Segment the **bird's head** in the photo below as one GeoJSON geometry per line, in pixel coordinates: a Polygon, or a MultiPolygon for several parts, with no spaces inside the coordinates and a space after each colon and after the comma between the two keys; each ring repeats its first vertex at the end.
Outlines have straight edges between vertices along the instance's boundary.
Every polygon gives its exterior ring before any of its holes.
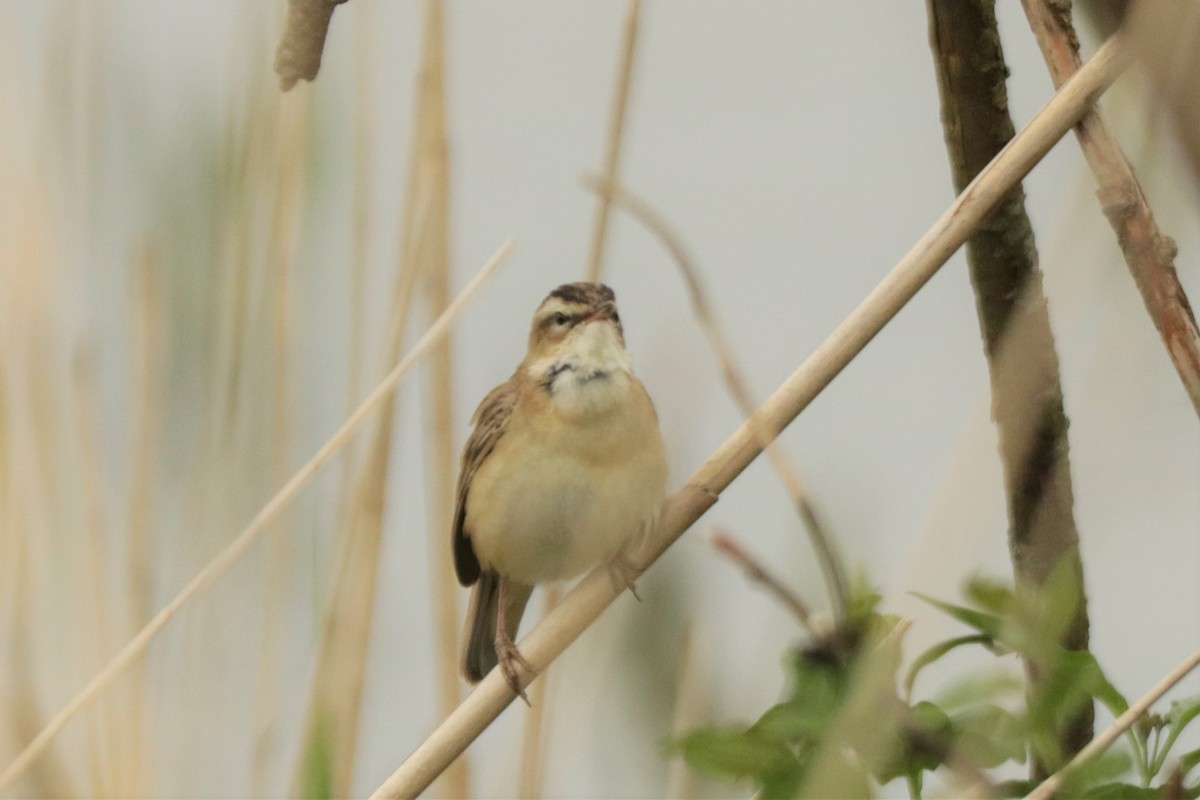
{"type": "Polygon", "coordinates": [[[545,298],[535,313],[529,337],[529,349],[526,361],[540,371],[570,369],[582,374],[605,373],[615,370],[631,371],[629,357],[625,349],[623,330],[612,289],[600,283],[580,282],[561,285],[545,298]]]}

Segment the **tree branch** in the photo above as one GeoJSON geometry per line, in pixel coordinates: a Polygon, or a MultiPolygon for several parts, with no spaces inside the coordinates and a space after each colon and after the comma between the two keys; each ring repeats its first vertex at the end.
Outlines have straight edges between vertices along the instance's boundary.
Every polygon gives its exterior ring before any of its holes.
{"type": "MultiPolygon", "coordinates": [[[[665,500],[660,526],[638,557],[646,568],[715,503],[721,493],[761,452],[756,430],[775,438],[885,326],[966,240],[997,205],[1069,129],[1119,74],[1125,62],[1119,40],[1106,44],[977,178],[849,317],[691,477],[683,487],[665,500]]],[[[416,797],[516,698],[499,669],[488,674],[454,711],[375,792],[372,797],[416,797]]],[[[587,575],[520,643],[520,650],[537,674],[541,672],[611,604],[619,592],[603,565],[587,575]]]]}
{"type": "MultiPolygon", "coordinates": [[[[1144,193],[1128,160],[1097,110],[1092,110],[1081,120],[1074,132],[1099,186],[1098,195],[1103,209],[1117,235],[1125,259],[1150,315],[1196,411],[1200,416],[1200,335],[1191,306],[1176,273],[1174,262],[1176,250],[1174,241],[1160,232],[1144,193]]],[[[1079,45],[1072,21],[1069,5],[1041,0],[1021,0],[1056,89],[1080,67],[1079,45]]]]}
{"type": "MultiPolygon", "coordinates": [[[[997,425],[1008,507],[1010,553],[1016,578],[1041,586],[1064,558],[1077,577],[1076,615],[1061,641],[1068,649],[1087,650],[1088,624],[1069,467],[1067,430],[1057,358],[1031,224],[1025,210],[1023,190],[1016,185],[1000,204],[992,218],[967,242],[967,257],[991,380],[993,417],[997,425]]],[[[1008,74],[994,13],[994,0],[927,0],[944,128],[955,188],[961,191],[1015,135],[1007,106],[1006,79],[1008,74]]],[[[1059,745],[1067,755],[1078,752],[1092,737],[1093,708],[1090,703],[1060,731],[1059,745]]],[[[1035,665],[1026,663],[1032,683],[1039,679],[1035,665]]],[[[1034,761],[1034,774],[1043,774],[1047,766],[1034,761]]]]}

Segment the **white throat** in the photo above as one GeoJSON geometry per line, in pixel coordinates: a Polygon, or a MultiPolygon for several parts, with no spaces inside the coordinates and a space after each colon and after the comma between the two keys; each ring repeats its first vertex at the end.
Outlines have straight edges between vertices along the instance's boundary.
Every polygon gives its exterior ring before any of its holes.
{"type": "Polygon", "coordinates": [[[570,335],[555,355],[541,360],[532,365],[532,370],[549,392],[558,407],[571,416],[584,416],[604,413],[625,397],[633,374],[632,359],[620,340],[615,324],[605,321],[583,324],[570,335]]]}

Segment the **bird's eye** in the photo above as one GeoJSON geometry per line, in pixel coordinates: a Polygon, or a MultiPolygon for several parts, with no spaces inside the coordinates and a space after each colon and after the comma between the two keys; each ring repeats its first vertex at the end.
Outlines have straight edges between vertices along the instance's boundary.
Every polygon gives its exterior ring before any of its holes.
{"type": "Polygon", "coordinates": [[[561,312],[557,312],[554,317],[554,321],[556,325],[561,326],[565,325],[568,321],[568,316],[561,312]]]}
{"type": "Polygon", "coordinates": [[[615,323],[620,324],[620,318],[618,313],[614,311],[612,318],[615,323]]]}

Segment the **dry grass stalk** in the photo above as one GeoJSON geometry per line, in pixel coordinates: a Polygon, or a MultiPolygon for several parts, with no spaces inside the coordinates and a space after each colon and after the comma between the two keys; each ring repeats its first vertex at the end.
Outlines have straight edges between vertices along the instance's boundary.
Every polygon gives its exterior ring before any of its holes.
{"type": "Polygon", "coordinates": [[[1041,783],[1035,790],[1026,796],[1026,800],[1050,800],[1061,787],[1064,779],[1081,765],[1102,753],[1135,724],[1169,690],[1200,665],[1200,650],[1197,650],[1177,666],[1148,692],[1115,720],[1112,725],[1097,736],[1064,767],[1041,783]]]}
{"type": "Polygon", "coordinates": [[[289,0],[286,27],[277,49],[274,68],[279,77],[281,89],[288,92],[299,80],[313,81],[319,71],[325,42],[335,6],[347,0],[289,0]]]}
{"type": "MultiPolygon", "coordinates": [[[[543,796],[545,765],[545,721],[548,715],[547,700],[553,680],[552,674],[548,673],[530,689],[531,703],[525,714],[518,779],[518,796],[526,800],[536,800],[543,796]]],[[[552,585],[546,589],[544,597],[544,614],[550,614],[561,600],[562,591],[559,585],[552,585]]]]}
{"type": "MultiPolygon", "coordinates": [[[[684,630],[672,723],[672,738],[680,737],[700,724],[705,710],[705,694],[701,685],[695,637],[695,621],[689,620],[684,630]]],[[[672,798],[691,798],[697,796],[695,773],[681,755],[676,754],[669,760],[668,765],[665,796],[672,798]]]]}
{"type": "MultiPolygon", "coordinates": [[[[727,389],[745,417],[751,417],[756,407],[747,382],[735,356],[728,336],[721,325],[709,301],[694,260],[678,235],[649,204],[622,186],[604,181],[593,175],[585,175],[583,181],[586,187],[609,197],[653,232],[672,256],[683,277],[693,309],[708,339],[719,364],[727,389]]],[[[844,564],[835,541],[822,524],[800,472],[788,457],[783,446],[760,435],[760,440],[770,463],[782,482],[806,527],[823,573],[836,619],[844,619],[849,593],[849,585],[844,564]]]]}
{"type": "MultiPolygon", "coordinates": [[[[1057,356],[1032,228],[1020,186],[1012,189],[989,220],[967,243],[967,259],[991,381],[993,417],[997,427],[1008,509],[1010,555],[1016,579],[1040,586],[1063,561],[1077,575],[1074,616],[1060,643],[1071,650],[1087,650],[1089,629],[1073,503],[1067,428],[1057,356]]],[[[929,26],[948,154],[955,187],[961,192],[1014,136],[1014,126],[1008,110],[1006,84],[1008,73],[992,0],[928,0],[929,26]]],[[[1090,703],[1059,731],[1059,745],[1064,753],[1075,753],[1092,738],[1093,711],[1090,703]]],[[[1034,760],[1034,774],[1045,774],[1046,765],[1034,760]]],[[[1034,664],[1027,664],[1032,682],[1039,680],[1034,664]]]]}
{"type": "MultiPolygon", "coordinates": [[[[604,173],[607,184],[614,185],[617,179],[638,35],[641,7],[641,0],[629,0],[623,42],[622,54],[608,130],[604,173]]],[[[588,280],[599,281],[603,268],[611,201],[608,195],[602,194],[598,199],[587,272],[588,280]]]]}
{"type": "MultiPolygon", "coordinates": [[[[328,759],[331,796],[347,796],[351,791],[368,648],[371,634],[395,416],[395,402],[384,405],[357,479],[346,483],[343,492],[345,499],[330,596],[327,604],[301,756],[293,782],[293,794],[302,794],[316,787],[305,787],[309,759],[328,759]]],[[[411,240],[419,231],[414,220],[424,200],[419,178],[422,171],[418,156],[423,135],[419,129],[414,139],[409,192],[406,196],[396,289],[393,296],[386,363],[395,363],[402,351],[416,285],[421,268],[423,240],[411,240]]],[[[424,115],[417,109],[418,129],[424,115]]]]}
{"type": "MultiPolygon", "coordinates": [[[[268,297],[272,353],[270,365],[269,468],[272,486],[283,482],[287,476],[292,413],[288,399],[293,338],[291,276],[299,240],[299,220],[303,202],[308,146],[309,105],[305,94],[284,99],[278,104],[279,122],[275,129],[277,140],[276,157],[272,159],[272,184],[278,187],[272,197],[266,255],[267,280],[264,290],[268,297]]],[[[267,770],[275,741],[271,724],[280,698],[274,688],[278,683],[283,612],[288,576],[289,538],[275,534],[286,529],[288,521],[282,518],[268,534],[262,561],[264,591],[256,699],[255,744],[251,783],[257,795],[265,794],[267,770]]]]}
{"type": "MultiPolygon", "coordinates": [[[[1094,109],[1081,120],[1075,132],[1088,164],[1096,178],[1101,205],[1114,230],[1130,271],[1196,412],[1200,416],[1200,335],[1191,306],[1176,273],[1174,262],[1176,248],[1172,239],[1161,233],[1142,189],[1125,154],[1098,111],[1094,109]]],[[[1022,4],[1050,72],[1056,89],[1080,67],[1079,45],[1072,22],[1070,7],[1045,0],[1022,0],[1022,4]]]]}
{"type": "MultiPolygon", "coordinates": [[[[453,379],[453,350],[451,336],[445,336],[435,347],[428,364],[430,375],[427,410],[432,422],[426,474],[432,502],[428,531],[430,558],[430,600],[434,613],[435,681],[438,715],[443,718],[451,713],[460,700],[458,584],[448,537],[452,527],[458,464],[458,454],[454,433],[456,422],[453,379]]],[[[425,132],[421,158],[428,175],[429,216],[425,236],[428,258],[420,273],[425,279],[430,316],[440,315],[450,302],[451,273],[448,142],[445,105],[444,0],[426,0],[426,51],[421,84],[426,103],[421,119],[425,132]]],[[[442,775],[438,790],[446,798],[470,797],[468,762],[461,757],[442,775]]]]}
{"type": "Polygon", "coordinates": [[[712,536],[711,541],[718,553],[732,561],[746,573],[746,577],[752,582],[760,584],[785,608],[791,612],[805,629],[815,637],[819,633],[814,629],[810,610],[805,602],[793,591],[755,559],[734,539],[724,531],[715,531],[712,536]]]}
{"type": "MultiPolygon", "coordinates": [[[[1119,39],[1106,44],[972,183],[862,303],[765,403],[665,502],[660,527],[637,558],[645,570],[713,504],[722,492],[761,452],[757,430],[776,437],[882,329],[986,219],[988,215],[1086,111],[1120,73],[1126,61],[1119,39]]],[[[376,797],[416,797],[516,698],[499,670],[493,670],[372,795],[376,797]]],[[[554,613],[547,615],[518,645],[536,673],[540,673],[612,603],[618,592],[604,566],[590,572],[566,597],[554,613]]]]}
{"type": "Polygon", "coordinates": [[[400,361],[326,442],[259,511],[251,521],[227,547],[192,579],[183,590],[155,615],[120,651],[32,740],[0,776],[0,791],[8,786],[30,765],[67,723],[135,660],[169,621],[197,595],[228,570],[259,537],[264,530],[341,447],[357,429],[392,393],[415,364],[419,362],[448,331],[453,322],[514,246],[511,239],[495,253],[450,306],[430,327],[405,358],[400,361]]]}

